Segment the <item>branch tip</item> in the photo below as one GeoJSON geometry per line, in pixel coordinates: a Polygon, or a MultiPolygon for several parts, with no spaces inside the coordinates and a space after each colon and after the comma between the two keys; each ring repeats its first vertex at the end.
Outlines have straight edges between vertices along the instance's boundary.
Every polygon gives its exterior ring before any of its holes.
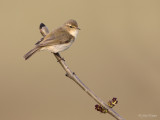
{"type": "MultiPolygon", "coordinates": [[[[106,108],[101,105],[96,104],[95,107],[96,110],[102,113],[107,113],[108,111],[106,108]]],[[[113,97],[113,99],[108,101],[108,106],[111,108],[113,108],[118,102],[117,98],[113,97]]]]}

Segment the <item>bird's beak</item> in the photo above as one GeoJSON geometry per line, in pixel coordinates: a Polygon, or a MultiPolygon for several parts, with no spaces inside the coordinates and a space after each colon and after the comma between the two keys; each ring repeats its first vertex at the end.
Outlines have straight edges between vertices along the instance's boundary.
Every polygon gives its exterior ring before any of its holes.
{"type": "Polygon", "coordinates": [[[77,27],[78,30],[82,30],[81,29],[77,27]]]}

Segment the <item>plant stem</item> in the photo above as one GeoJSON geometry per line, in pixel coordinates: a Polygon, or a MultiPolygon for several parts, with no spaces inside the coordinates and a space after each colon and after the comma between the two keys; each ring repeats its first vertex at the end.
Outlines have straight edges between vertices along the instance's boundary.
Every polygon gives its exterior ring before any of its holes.
{"type": "Polygon", "coordinates": [[[122,117],[111,108],[98,97],[81,81],[74,72],[72,72],[70,68],[66,65],[65,60],[61,57],[59,53],[53,53],[58,61],[62,67],[66,72],[66,76],[70,78],[71,79],[76,83],[90,96],[99,104],[105,108],[106,108],[109,114],[110,114],[118,120],[124,120],[122,117]]]}

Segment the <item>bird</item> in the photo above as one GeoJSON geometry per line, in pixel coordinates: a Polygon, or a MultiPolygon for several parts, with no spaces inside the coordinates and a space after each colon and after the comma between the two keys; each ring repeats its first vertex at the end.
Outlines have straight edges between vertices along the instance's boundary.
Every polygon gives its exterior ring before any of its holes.
{"type": "MultiPolygon", "coordinates": [[[[77,35],[80,29],[78,26],[78,22],[77,24],[76,20],[70,19],[61,26],[58,28],[48,33],[48,29],[44,30],[46,35],[44,35],[43,31],[39,31],[41,32],[41,34],[45,37],[43,38],[34,45],[36,46],[24,55],[24,59],[27,60],[34,54],[38,51],[45,50],[49,51],[53,53],[58,53],[66,50],[70,47],[77,37],[77,35]],[[47,33],[49,34],[46,34],[47,33]]],[[[40,28],[45,28],[43,23],[42,25],[41,23],[40,28]]]]}

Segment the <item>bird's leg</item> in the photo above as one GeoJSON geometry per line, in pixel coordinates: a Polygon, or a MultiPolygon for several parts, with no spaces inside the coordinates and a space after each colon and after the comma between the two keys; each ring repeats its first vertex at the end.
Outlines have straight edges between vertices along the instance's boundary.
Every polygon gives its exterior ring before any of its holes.
{"type": "Polygon", "coordinates": [[[59,53],[52,53],[59,57],[59,60],[56,62],[60,62],[61,60],[65,61],[64,58],[61,57],[59,53]]]}

